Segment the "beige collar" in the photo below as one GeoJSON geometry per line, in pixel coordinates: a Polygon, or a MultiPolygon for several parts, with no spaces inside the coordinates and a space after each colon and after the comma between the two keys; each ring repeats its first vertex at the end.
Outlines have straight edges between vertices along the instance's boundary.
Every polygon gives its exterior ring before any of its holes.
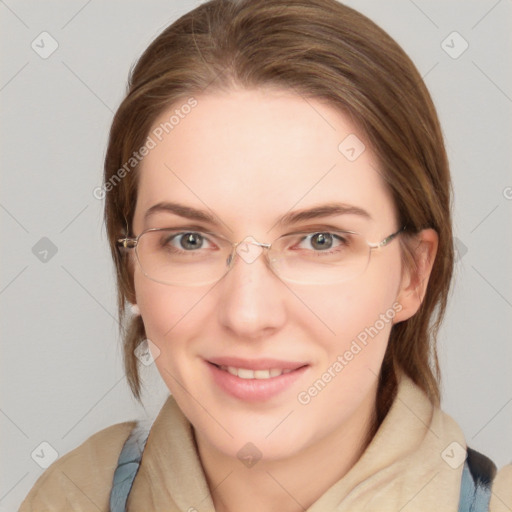
{"type": "MultiPolygon", "coordinates": [[[[345,476],[330,488],[306,512],[389,511],[457,511],[458,504],[462,464],[456,465],[459,450],[466,447],[463,433],[453,419],[432,405],[426,395],[405,375],[400,381],[397,396],[388,414],[371,442],[359,460],[345,476]]],[[[128,502],[128,510],[199,512],[215,512],[196,447],[191,426],[171,395],[165,403],[154,422],[128,502]]]]}

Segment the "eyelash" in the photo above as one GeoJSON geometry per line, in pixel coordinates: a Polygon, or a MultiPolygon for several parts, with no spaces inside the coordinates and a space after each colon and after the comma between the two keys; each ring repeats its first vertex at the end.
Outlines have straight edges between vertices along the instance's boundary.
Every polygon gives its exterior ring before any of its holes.
{"type": "MultiPolygon", "coordinates": [[[[333,239],[338,241],[340,245],[336,246],[333,250],[323,250],[313,251],[314,253],[318,253],[319,256],[331,254],[336,252],[337,248],[349,245],[350,241],[348,237],[344,237],[334,232],[339,231],[345,231],[337,228],[331,230],[327,229],[304,229],[297,231],[288,233],[285,235],[298,235],[303,234],[304,236],[299,240],[299,244],[309,239],[310,241],[312,236],[319,234],[326,234],[331,235],[333,239]]],[[[170,242],[176,240],[179,242],[180,237],[185,236],[183,235],[197,234],[201,236],[203,240],[209,241],[209,237],[204,231],[188,229],[189,228],[175,228],[180,231],[161,241],[163,247],[170,242]]],[[[197,252],[192,250],[187,251],[171,245],[173,251],[180,253],[186,253],[197,252]]]]}

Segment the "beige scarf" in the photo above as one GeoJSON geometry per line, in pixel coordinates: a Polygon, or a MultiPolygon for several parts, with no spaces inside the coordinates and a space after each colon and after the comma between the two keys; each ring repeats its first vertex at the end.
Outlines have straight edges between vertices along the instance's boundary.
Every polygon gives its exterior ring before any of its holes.
{"type": "MultiPolygon", "coordinates": [[[[390,511],[445,511],[456,512],[458,508],[460,485],[466,444],[462,431],[452,418],[433,406],[425,394],[405,375],[400,381],[397,396],[387,416],[370,444],[354,467],[339,481],[330,488],[309,508],[307,512],[390,511]]],[[[148,440],[143,461],[133,487],[128,504],[129,510],[161,511],[165,510],[210,512],[214,510],[204,475],[195,449],[190,425],[171,397],[162,410],[154,425],[153,437],[148,440]]]]}

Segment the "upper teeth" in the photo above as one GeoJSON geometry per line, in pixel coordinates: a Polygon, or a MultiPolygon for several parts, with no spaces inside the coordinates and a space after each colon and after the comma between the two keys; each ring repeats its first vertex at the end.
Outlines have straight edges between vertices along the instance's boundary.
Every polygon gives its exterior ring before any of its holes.
{"type": "Polygon", "coordinates": [[[255,370],[240,368],[233,367],[229,366],[220,366],[220,369],[228,372],[231,374],[243,379],[268,379],[272,377],[276,377],[282,374],[286,373],[290,373],[293,369],[277,369],[255,370]]]}

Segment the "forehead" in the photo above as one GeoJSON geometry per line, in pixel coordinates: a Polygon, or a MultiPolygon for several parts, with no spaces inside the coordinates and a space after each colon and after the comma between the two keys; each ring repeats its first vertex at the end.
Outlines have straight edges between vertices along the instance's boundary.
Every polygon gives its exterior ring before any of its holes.
{"type": "Polygon", "coordinates": [[[328,202],[343,202],[371,210],[371,217],[391,220],[393,209],[391,198],[379,171],[379,163],[360,132],[348,117],[318,99],[305,98],[292,92],[272,89],[256,89],[197,95],[192,102],[186,99],[163,112],[155,122],[149,134],[155,145],[142,160],[140,170],[136,219],[157,202],[172,201],[215,212],[220,217],[247,224],[255,221],[271,223],[275,217],[288,211],[328,202]]]}

